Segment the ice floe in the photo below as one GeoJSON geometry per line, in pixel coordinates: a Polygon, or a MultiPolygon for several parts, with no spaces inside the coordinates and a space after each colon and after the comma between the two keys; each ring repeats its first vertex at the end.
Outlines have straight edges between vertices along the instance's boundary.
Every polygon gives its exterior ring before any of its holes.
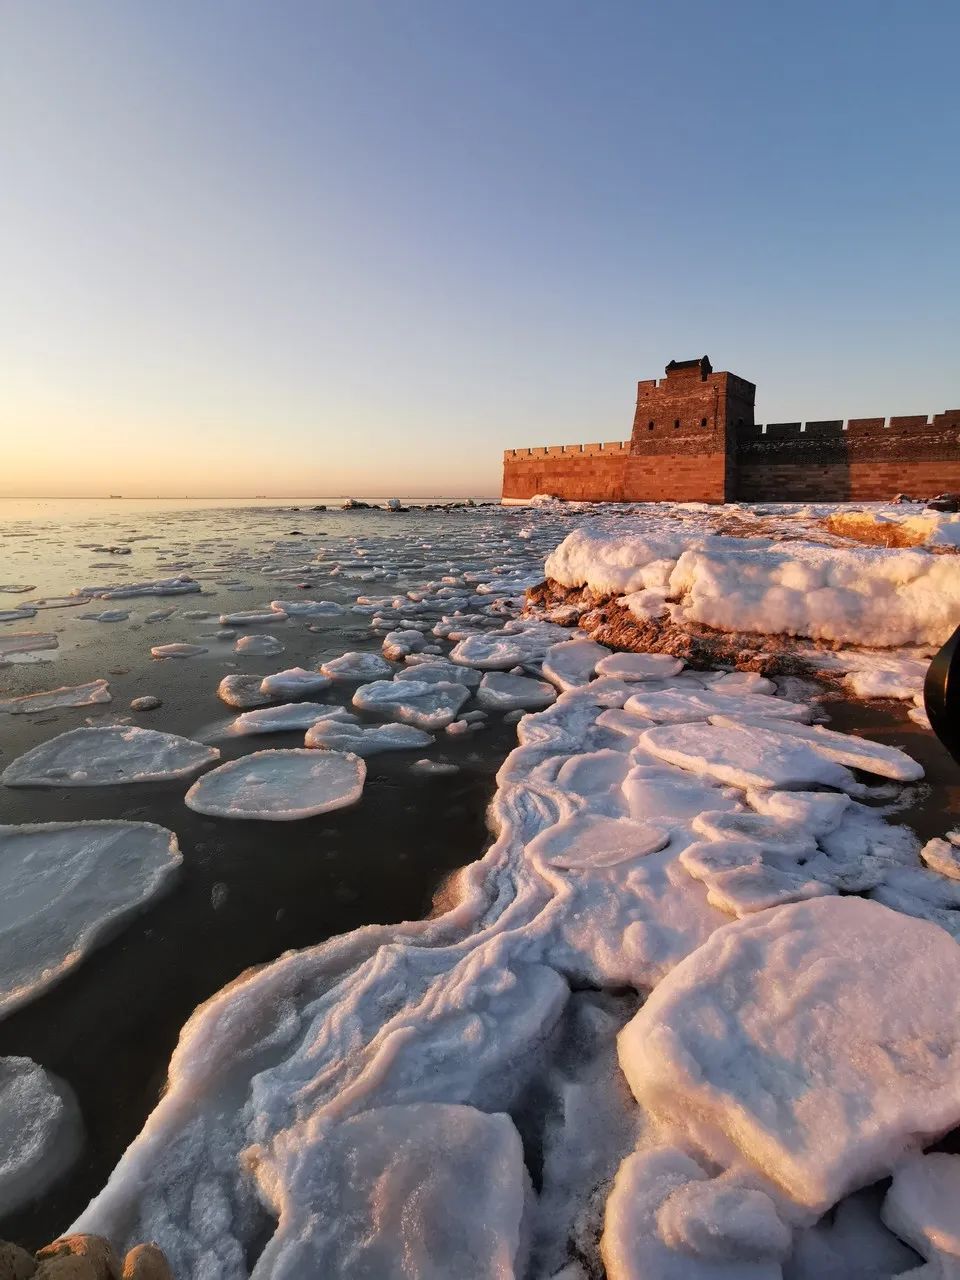
{"type": "Polygon", "coordinates": [[[244,736],[268,733],[305,730],[319,720],[330,719],[353,721],[357,718],[337,706],[306,701],[280,704],[243,712],[228,726],[227,733],[236,736],[244,736]]]}
{"type": "Polygon", "coordinates": [[[442,729],[452,722],[460,709],[470,696],[470,690],[459,683],[435,682],[419,682],[415,680],[381,680],[360,686],[354,693],[353,704],[360,709],[377,714],[385,718],[399,720],[426,730],[442,729]]]}
{"type": "Polygon", "coordinates": [[[259,656],[273,656],[283,652],[284,646],[275,636],[264,634],[249,634],[241,637],[236,641],[234,648],[238,654],[251,654],[259,656]]]}
{"type": "Polygon", "coordinates": [[[85,787],[172,780],[189,776],[219,759],[219,749],[176,735],[144,728],[111,725],[76,728],[39,744],[10,763],[0,777],[5,786],[17,787],[85,787]]]}
{"type": "Polygon", "coordinates": [[[275,600],[270,602],[270,609],[285,616],[296,617],[333,617],[341,615],[345,612],[344,606],[334,601],[321,601],[305,599],[295,601],[275,600]]]}
{"type": "Polygon", "coordinates": [[[666,654],[648,653],[612,653],[599,659],[595,664],[597,675],[629,681],[644,681],[667,678],[677,675],[683,668],[683,661],[666,654]]]}
{"type": "Polygon", "coordinates": [[[104,599],[127,598],[142,596],[159,596],[187,594],[201,591],[200,583],[186,576],[172,578],[132,583],[110,584],[75,588],[71,590],[70,595],[104,599]]]}
{"type": "Polygon", "coordinates": [[[315,721],[307,730],[305,737],[305,747],[350,752],[362,757],[386,751],[415,749],[430,745],[433,741],[432,735],[409,724],[390,724],[374,726],[364,726],[352,723],[344,717],[328,718],[315,721]]]}
{"type": "Polygon", "coordinates": [[[318,670],[312,670],[299,667],[295,667],[266,676],[262,681],[260,687],[262,693],[269,697],[295,697],[309,695],[330,686],[332,679],[318,670]]]}
{"type": "Polygon", "coordinates": [[[262,686],[264,678],[257,675],[241,673],[233,673],[222,678],[217,689],[217,696],[229,706],[240,709],[265,706],[273,701],[272,695],[264,692],[262,686]]]}
{"type": "Polygon", "coordinates": [[[64,686],[53,690],[24,695],[0,701],[0,713],[19,714],[30,714],[52,710],[74,708],[109,703],[111,699],[108,680],[98,679],[76,686],[64,686]]]}
{"type": "Polygon", "coordinates": [[[610,656],[610,650],[588,639],[579,638],[564,641],[549,648],[544,657],[542,667],[543,675],[561,690],[575,688],[587,684],[593,675],[598,662],[610,656]]]}
{"type": "Polygon", "coordinates": [[[370,681],[390,676],[395,668],[378,653],[350,651],[334,659],[324,661],[320,667],[321,672],[334,680],[355,681],[370,681]]]}
{"type": "Polygon", "coordinates": [[[151,823],[120,821],[86,821],[0,827],[0,1018],[38,996],[82,963],[87,954],[168,887],[182,860],[175,834],[151,823]]]}
{"type": "Polygon", "coordinates": [[[260,751],[226,763],[206,774],[193,785],[185,796],[185,803],[197,812],[224,818],[275,821],[299,820],[348,806],[360,799],[365,779],[365,765],[357,755],[302,749],[260,751]]]}
{"type": "Polygon", "coordinates": [[[552,684],[527,677],[498,672],[489,672],[482,677],[477,693],[477,700],[481,706],[496,710],[507,711],[517,709],[532,710],[541,709],[555,702],[557,694],[552,684]]]}
{"type": "Polygon", "coordinates": [[[154,658],[165,659],[182,659],[196,656],[208,652],[206,646],[185,642],[172,642],[152,647],[150,652],[154,658]]]}
{"type": "Polygon", "coordinates": [[[57,649],[59,643],[56,635],[50,633],[28,632],[7,634],[0,634],[0,660],[10,655],[23,654],[46,650],[57,649]]]}
{"type": "Polygon", "coordinates": [[[69,1086],[27,1057],[2,1057],[0,1061],[0,1216],[9,1214],[35,1200],[69,1169],[80,1153],[83,1143],[83,1123],[76,1098],[69,1086]]]}

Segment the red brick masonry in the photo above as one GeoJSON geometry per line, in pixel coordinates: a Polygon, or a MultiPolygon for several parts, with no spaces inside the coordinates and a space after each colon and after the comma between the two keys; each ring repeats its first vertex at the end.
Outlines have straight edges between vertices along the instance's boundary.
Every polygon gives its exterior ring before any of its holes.
{"type": "Polygon", "coordinates": [[[666,378],[639,382],[632,440],[505,451],[502,497],[524,499],[543,492],[567,499],[602,501],[847,501],[888,500],[899,492],[923,496],[946,491],[960,492],[960,408],[928,418],[923,416],[819,422],[754,425],[754,385],[730,373],[713,371],[706,358],[667,367],[666,378]]]}

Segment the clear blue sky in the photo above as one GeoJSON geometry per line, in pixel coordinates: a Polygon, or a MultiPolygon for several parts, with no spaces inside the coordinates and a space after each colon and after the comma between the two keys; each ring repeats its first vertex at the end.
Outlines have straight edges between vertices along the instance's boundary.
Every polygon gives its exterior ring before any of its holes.
{"type": "Polygon", "coordinates": [[[633,3],[556,0],[310,0],[0,0],[0,493],[496,493],[504,447],[627,437],[637,378],[658,375],[667,360],[702,354],[758,383],[758,420],[939,411],[960,404],[960,7],[958,3],[633,3]]]}

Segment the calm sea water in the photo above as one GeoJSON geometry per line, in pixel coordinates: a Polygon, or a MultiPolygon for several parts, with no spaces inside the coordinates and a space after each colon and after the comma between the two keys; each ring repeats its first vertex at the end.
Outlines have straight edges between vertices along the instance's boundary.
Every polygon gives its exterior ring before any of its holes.
{"type": "MultiPolygon", "coordinates": [[[[358,807],[290,824],[214,820],[192,812],[182,804],[188,782],[42,790],[0,789],[0,823],[116,818],[155,821],[176,831],[185,860],[178,885],[84,961],[66,981],[0,1023],[0,1055],[27,1055],[70,1082],[78,1097],[89,1134],[85,1153],[76,1167],[35,1206],[0,1224],[0,1236],[37,1245],[63,1231],[101,1185],[157,1100],[179,1029],[196,1005],[250,966],[363,924],[422,916],[445,875],[480,854],[488,839],[484,818],[498,766],[515,741],[515,728],[494,717],[482,731],[459,738],[442,735],[430,751],[380,754],[369,759],[367,788],[358,807]],[[449,776],[411,775],[410,762],[422,754],[460,766],[449,776]]],[[[318,500],[274,501],[269,502],[0,500],[0,585],[32,587],[29,592],[0,594],[0,609],[66,594],[76,588],[189,574],[202,583],[202,593],[176,597],[140,597],[39,610],[34,619],[0,625],[0,637],[15,631],[52,631],[59,647],[0,667],[0,698],[108,677],[114,701],[110,705],[27,716],[0,716],[0,767],[34,745],[81,724],[124,720],[193,737],[210,737],[234,715],[215,695],[221,677],[233,671],[265,673],[296,665],[311,666],[350,649],[380,649],[368,615],[349,611],[359,596],[417,594],[442,578],[533,577],[564,530],[563,518],[498,508],[389,514],[308,510],[318,500]],[[339,601],[349,609],[342,616],[263,627],[282,641],[286,651],[273,658],[237,656],[232,642],[212,639],[219,613],[248,609],[294,595],[339,601]],[[209,652],[184,661],[153,661],[150,646],[179,640],[203,643],[209,652]],[[146,692],[163,699],[159,711],[134,716],[128,702],[146,692]],[[119,622],[84,621],[82,614],[109,608],[130,612],[119,622]],[[146,622],[147,614],[168,606],[176,611],[162,622],[146,622]],[[185,620],[183,613],[201,610],[211,617],[185,620]],[[104,552],[106,547],[130,548],[129,556],[104,552]]],[[[219,741],[225,759],[256,749],[302,745],[302,733],[219,741]]],[[[319,695],[322,701],[348,703],[355,686],[343,683],[319,695]]],[[[439,602],[432,613],[415,615],[431,623],[443,609],[439,602]]]]}

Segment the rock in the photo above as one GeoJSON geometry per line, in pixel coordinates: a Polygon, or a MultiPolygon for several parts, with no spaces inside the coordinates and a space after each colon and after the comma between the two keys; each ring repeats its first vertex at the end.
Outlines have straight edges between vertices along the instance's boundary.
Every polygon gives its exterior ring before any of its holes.
{"type": "Polygon", "coordinates": [[[927,504],[927,509],[937,511],[949,513],[955,513],[960,512],[960,494],[941,494],[930,500],[927,504]]]}
{"type": "Polygon", "coordinates": [[[39,1265],[35,1273],[37,1280],[122,1280],[120,1262],[111,1244],[103,1237],[92,1235],[71,1235],[59,1239],[41,1249],[36,1255],[39,1265]]]}
{"type": "Polygon", "coordinates": [[[162,700],[158,697],[154,695],[143,695],[133,699],[130,704],[130,708],[135,711],[147,711],[159,708],[162,704],[162,700]]]}
{"type": "Polygon", "coordinates": [[[0,1280],[27,1280],[35,1274],[37,1265],[33,1257],[14,1243],[6,1242],[0,1242],[0,1280]]]}
{"type": "Polygon", "coordinates": [[[121,1280],[174,1280],[172,1272],[162,1251],[154,1244],[142,1244],[137,1246],[126,1255],[121,1280]]]}

